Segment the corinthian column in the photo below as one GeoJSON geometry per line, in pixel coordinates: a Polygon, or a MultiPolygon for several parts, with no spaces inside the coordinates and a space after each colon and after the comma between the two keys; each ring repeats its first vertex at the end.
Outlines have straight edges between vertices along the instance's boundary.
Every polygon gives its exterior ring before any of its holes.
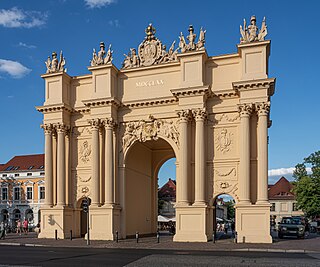
{"type": "Polygon", "coordinates": [[[99,156],[100,152],[99,145],[99,135],[100,119],[93,119],[89,121],[89,122],[91,126],[92,136],[92,200],[92,204],[95,205],[99,205],[100,197],[100,161],[99,156]]]}
{"type": "Polygon", "coordinates": [[[189,204],[189,196],[188,192],[189,186],[188,188],[189,180],[189,159],[188,136],[188,122],[190,119],[190,110],[183,110],[178,112],[178,116],[180,117],[180,150],[179,173],[179,180],[180,180],[178,184],[177,190],[180,190],[178,204],[189,204]]]}
{"type": "Polygon", "coordinates": [[[206,113],[204,109],[200,109],[196,110],[193,110],[193,114],[195,118],[196,123],[195,144],[195,204],[205,204],[206,200],[206,188],[205,183],[206,179],[205,174],[205,166],[206,162],[205,157],[205,144],[204,125],[204,121],[206,117],[206,113]]]}
{"type": "Polygon", "coordinates": [[[45,124],[40,126],[44,129],[45,137],[45,205],[48,206],[52,207],[53,205],[53,161],[52,140],[52,133],[53,129],[52,124],[45,124]]]}
{"type": "Polygon", "coordinates": [[[240,115],[240,164],[239,187],[239,196],[240,204],[251,204],[250,197],[250,116],[252,112],[252,104],[243,104],[238,106],[240,115]]]}
{"type": "Polygon", "coordinates": [[[270,107],[270,103],[257,103],[256,107],[258,111],[258,135],[257,139],[258,145],[258,179],[257,186],[258,184],[257,197],[257,204],[264,204],[268,203],[268,139],[267,141],[268,135],[268,115],[270,107]]]}
{"type": "Polygon", "coordinates": [[[65,191],[66,185],[66,161],[65,140],[65,136],[67,128],[64,124],[59,123],[56,125],[57,137],[57,205],[60,206],[65,206],[66,202],[66,189],[65,191]]]}
{"type": "Polygon", "coordinates": [[[107,119],[104,121],[105,131],[105,204],[109,205],[114,204],[114,161],[113,140],[113,133],[114,123],[113,119],[107,119]]]}

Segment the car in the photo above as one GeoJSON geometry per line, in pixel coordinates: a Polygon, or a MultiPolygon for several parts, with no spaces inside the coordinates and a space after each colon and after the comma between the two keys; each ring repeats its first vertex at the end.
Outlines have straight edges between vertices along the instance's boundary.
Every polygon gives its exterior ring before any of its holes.
{"type": "Polygon", "coordinates": [[[295,236],[298,238],[304,238],[305,234],[305,229],[304,220],[300,217],[283,217],[281,221],[278,226],[278,236],[279,238],[283,238],[285,236],[295,236]]]}

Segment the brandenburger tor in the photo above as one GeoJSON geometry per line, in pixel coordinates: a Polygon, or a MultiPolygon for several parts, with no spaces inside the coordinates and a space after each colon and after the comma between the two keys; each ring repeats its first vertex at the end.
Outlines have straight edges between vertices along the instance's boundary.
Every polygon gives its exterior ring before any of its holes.
{"type": "Polygon", "coordinates": [[[90,239],[115,240],[116,231],[121,239],[138,233],[143,235],[157,232],[157,209],[158,170],[167,159],[176,158],[176,179],[177,185],[176,208],[176,233],[173,241],[205,242],[212,239],[216,197],[222,194],[229,194],[236,201],[236,230],[239,242],[271,243],[270,228],[270,205],[268,199],[268,127],[272,124],[269,118],[270,98],[274,94],[275,78],[268,78],[268,59],[270,51],[270,41],[265,39],[268,29],[264,18],[259,29],[256,23],[256,17],[252,16],[248,25],[240,26],[241,39],[237,47],[237,53],[208,57],[205,47],[206,30],[202,28],[195,30],[191,24],[186,33],[180,33],[178,41],[168,45],[169,49],[157,38],[155,28],[151,24],[145,29],[146,36],[137,48],[130,48],[120,70],[112,64],[113,50],[102,42],[98,51],[93,51],[89,74],[71,77],[65,71],[66,61],[62,53],[54,53],[46,61],[47,73],[41,76],[45,81],[45,103],[36,109],[44,114],[43,126],[45,137],[45,159],[46,187],[45,204],[41,211],[41,229],[40,238],[54,238],[56,229],[58,238],[69,238],[70,229],[77,238],[86,234],[86,220],[81,205],[84,198],[91,198],[89,215],[90,239]]]}

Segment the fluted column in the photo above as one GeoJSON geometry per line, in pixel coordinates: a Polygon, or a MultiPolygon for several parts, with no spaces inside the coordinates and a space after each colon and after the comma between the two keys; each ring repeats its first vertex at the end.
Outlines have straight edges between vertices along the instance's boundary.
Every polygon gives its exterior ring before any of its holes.
{"type": "Polygon", "coordinates": [[[190,110],[183,110],[178,112],[178,116],[180,117],[180,157],[179,166],[180,174],[179,176],[180,180],[178,184],[180,186],[176,189],[180,190],[180,195],[179,193],[180,199],[178,200],[178,204],[189,204],[189,192],[188,194],[189,187],[188,189],[189,181],[189,158],[188,135],[188,123],[190,119],[190,110]]]}
{"type": "Polygon", "coordinates": [[[105,204],[109,205],[114,204],[114,155],[113,146],[114,148],[113,139],[113,133],[114,123],[113,119],[107,119],[104,121],[105,131],[105,204]]]}
{"type": "Polygon", "coordinates": [[[91,126],[92,138],[92,200],[92,204],[95,205],[99,205],[100,195],[100,160],[99,156],[100,152],[99,145],[99,135],[100,119],[93,119],[89,121],[89,122],[91,126]]]}
{"type": "Polygon", "coordinates": [[[258,111],[258,135],[257,139],[258,145],[258,178],[257,187],[258,185],[257,192],[257,204],[264,204],[268,203],[268,139],[268,115],[270,107],[270,103],[266,102],[262,103],[255,104],[258,111]]]}
{"type": "Polygon", "coordinates": [[[204,121],[206,117],[206,113],[204,109],[193,110],[193,115],[195,119],[196,124],[195,143],[195,204],[205,204],[206,200],[206,185],[205,166],[206,162],[205,157],[205,142],[204,125],[204,121]]]}
{"type": "Polygon", "coordinates": [[[59,123],[56,125],[57,137],[57,205],[60,206],[65,206],[66,202],[66,161],[65,140],[65,134],[67,129],[66,125],[59,123]]]}
{"type": "Polygon", "coordinates": [[[52,134],[53,128],[51,124],[45,124],[41,126],[44,130],[45,136],[45,205],[48,206],[52,207],[53,205],[53,160],[52,139],[52,134]]]}
{"type": "Polygon", "coordinates": [[[240,204],[251,204],[250,197],[250,116],[252,112],[252,104],[243,104],[238,106],[240,114],[240,164],[239,187],[239,196],[240,204]]]}

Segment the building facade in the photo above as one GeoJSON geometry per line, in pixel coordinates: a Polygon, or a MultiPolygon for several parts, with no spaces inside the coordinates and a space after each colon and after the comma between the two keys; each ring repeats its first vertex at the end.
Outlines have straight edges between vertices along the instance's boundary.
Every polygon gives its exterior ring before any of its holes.
{"type": "Polygon", "coordinates": [[[176,181],[169,178],[168,182],[165,183],[158,191],[158,198],[159,204],[161,207],[159,209],[159,215],[165,216],[166,217],[170,219],[175,218],[175,214],[176,196],[176,181]]]}
{"type": "Polygon", "coordinates": [[[297,207],[297,203],[295,195],[293,191],[293,186],[285,177],[281,177],[274,185],[270,185],[268,190],[269,200],[271,205],[270,210],[271,221],[275,226],[284,217],[299,216],[303,216],[304,212],[297,207]]]}
{"type": "Polygon", "coordinates": [[[214,202],[220,194],[229,194],[236,200],[236,230],[240,241],[267,243],[272,242],[270,234],[270,205],[268,199],[268,148],[267,143],[269,120],[270,99],[274,92],[275,78],[268,78],[268,61],[270,50],[270,41],[265,40],[266,26],[264,21],[259,31],[252,16],[250,27],[241,28],[241,38],[237,53],[209,57],[205,48],[205,30],[201,29],[198,37],[190,25],[186,38],[180,33],[178,49],[174,41],[168,50],[156,36],[154,27],[150,24],[145,31],[146,36],[137,49],[131,48],[125,58],[121,70],[112,65],[112,50],[105,51],[105,43],[100,43],[100,51],[93,53],[88,75],[70,77],[64,70],[65,60],[61,52],[59,60],[55,52],[46,62],[47,73],[42,76],[45,81],[45,103],[37,108],[44,116],[46,187],[45,207],[41,211],[42,220],[40,237],[53,238],[56,229],[60,238],[68,238],[71,229],[76,236],[84,235],[85,222],[81,207],[82,199],[89,197],[91,201],[89,217],[91,239],[114,240],[116,230],[121,238],[134,235],[137,231],[142,234],[156,233],[157,227],[157,177],[161,165],[170,158],[176,157],[176,231],[174,241],[204,242],[212,238],[214,202]]]}
{"type": "Polygon", "coordinates": [[[40,221],[40,210],[41,206],[44,202],[45,196],[45,184],[44,161],[44,154],[39,154],[37,155],[30,155],[16,156],[6,163],[0,165],[0,192],[1,196],[0,205],[0,221],[7,223],[9,227],[14,228],[18,219],[22,220],[27,219],[31,228],[37,225],[40,221]]]}

